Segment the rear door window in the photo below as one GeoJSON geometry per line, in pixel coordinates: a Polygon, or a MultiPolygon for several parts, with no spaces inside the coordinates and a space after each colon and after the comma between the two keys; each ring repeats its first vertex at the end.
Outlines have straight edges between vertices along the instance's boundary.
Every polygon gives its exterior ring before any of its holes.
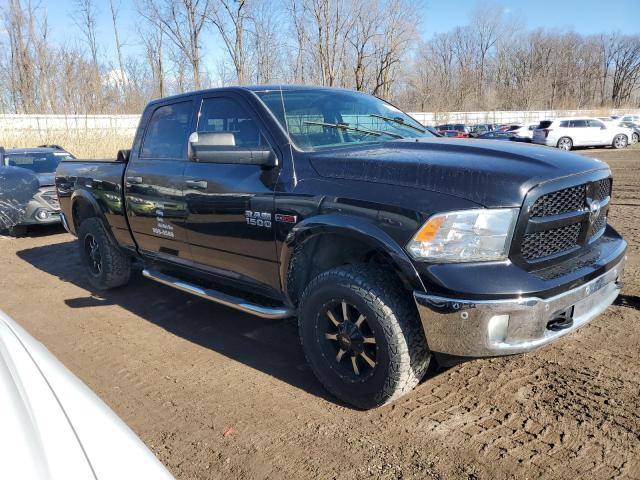
{"type": "Polygon", "coordinates": [[[139,158],[152,159],[186,159],[187,147],[192,111],[192,101],[187,101],[161,106],[154,111],[148,123],[142,148],[139,158]]]}
{"type": "Polygon", "coordinates": [[[585,120],[573,120],[569,121],[569,127],[572,128],[583,128],[587,127],[587,121],[585,120]]]}

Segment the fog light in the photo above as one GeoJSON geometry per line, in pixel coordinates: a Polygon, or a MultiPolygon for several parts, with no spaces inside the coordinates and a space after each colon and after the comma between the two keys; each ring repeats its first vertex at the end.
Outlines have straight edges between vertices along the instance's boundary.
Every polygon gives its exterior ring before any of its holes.
{"type": "Polygon", "coordinates": [[[48,219],[50,215],[49,212],[43,209],[39,209],[36,213],[35,215],[38,220],[44,220],[48,219]]]}
{"type": "Polygon", "coordinates": [[[490,340],[495,343],[502,342],[506,339],[508,327],[509,319],[509,314],[504,314],[502,315],[498,315],[491,317],[488,323],[488,336],[490,340]]]}

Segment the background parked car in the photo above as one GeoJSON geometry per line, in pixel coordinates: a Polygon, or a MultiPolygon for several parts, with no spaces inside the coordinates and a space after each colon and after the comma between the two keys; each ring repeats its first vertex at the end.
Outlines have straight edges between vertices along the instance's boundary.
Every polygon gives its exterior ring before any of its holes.
{"type": "Polygon", "coordinates": [[[448,129],[442,130],[438,129],[437,132],[440,136],[448,137],[453,138],[469,138],[469,134],[468,133],[457,130],[448,129]]]}
{"type": "Polygon", "coordinates": [[[619,119],[621,122],[628,122],[640,125],[640,114],[629,114],[631,115],[627,115],[621,116],[623,117],[619,119]]]}
{"type": "Polygon", "coordinates": [[[629,122],[621,122],[620,125],[626,128],[628,128],[632,130],[632,135],[631,144],[635,144],[639,142],[640,140],[640,124],[637,124],[629,122]]]}
{"type": "Polygon", "coordinates": [[[48,145],[33,148],[6,149],[2,161],[4,166],[18,167],[29,170],[35,174],[39,182],[39,188],[26,207],[22,221],[18,224],[11,227],[10,233],[17,236],[25,234],[29,225],[60,223],[60,209],[55,188],[54,173],[60,161],[75,157],[58,145],[48,145]]]}
{"type": "Polygon", "coordinates": [[[575,147],[588,146],[612,146],[616,148],[624,148],[630,143],[632,134],[630,129],[611,124],[607,124],[595,118],[583,117],[581,118],[563,118],[541,121],[533,134],[533,143],[551,146],[566,150],[570,150],[575,147]]]}
{"type": "MultiPolygon", "coordinates": [[[[24,216],[27,205],[39,188],[39,183],[35,175],[24,169],[13,167],[3,166],[0,162],[0,230],[10,229],[21,222],[24,216]]],[[[0,149],[0,159],[2,156],[2,149],[0,149]]]]}
{"type": "Polygon", "coordinates": [[[481,139],[495,140],[508,141],[512,141],[516,140],[516,135],[512,132],[508,132],[490,131],[492,132],[487,132],[477,136],[476,138],[481,139]]]}
{"type": "Polygon", "coordinates": [[[514,133],[515,140],[527,142],[531,142],[533,137],[533,132],[537,127],[539,123],[526,123],[515,128],[509,129],[508,132],[514,133]]]}
{"type": "Polygon", "coordinates": [[[169,479],[173,477],[130,429],[85,385],[59,362],[50,352],[3,312],[0,312],[0,423],[3,429],[0,438],[0,451],[4,452],[0,468],[0,479],[93,479],[103,480],[130,479],[169,479]]]}
{"type": "Polygon", "coordinates": [[[469,132],[471,137],[476,137],[490,131],[494,131],[496,128],[496,124],[487,123],[485,124],[479,124],[469,127],[469,132]]]}
{"type": "Polygon", "coordinates": [[[439,125],[434,128],[439,131],[444,131],[453,130],[461,132],[466,134],[466,137],[468,137],[470,132],[470,129],[464,124],[442,124],[444,125],[439,125]]]}

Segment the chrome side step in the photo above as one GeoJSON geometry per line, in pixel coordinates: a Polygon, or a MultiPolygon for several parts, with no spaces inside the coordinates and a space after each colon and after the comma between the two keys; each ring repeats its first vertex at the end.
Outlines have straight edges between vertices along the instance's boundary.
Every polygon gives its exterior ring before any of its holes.
{"type": "Polygon", "coordinates": [[[203,298],[249,314],[255,315],[262,318],[275,319],[280,319],[294,316],[294,311],[285,307],[267,307],[246,302],[246,300],[211,289],[203,288],[193,284],[185,282],[173,277],[154,270],[144,269],[142,272],[143,276],[163,284],[177,289],[203,298]]]}

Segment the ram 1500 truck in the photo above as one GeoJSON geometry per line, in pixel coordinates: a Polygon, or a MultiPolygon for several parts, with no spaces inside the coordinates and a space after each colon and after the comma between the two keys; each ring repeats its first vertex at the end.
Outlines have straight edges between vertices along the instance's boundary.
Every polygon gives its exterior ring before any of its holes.
{"type": "Polygon", "coordinates": [[[201,91],[150,102],[144,111],[131,150],[121,151],[115,161],[63,161],[55,173],[64,226],[78,237],[79,252],[92,285],[100,290],[126,285],[134,262],[142,265],[144,277],[266,319],[297,316],[302,347],[313,372],[331,393],[357,408],[372,408],[392,401],[418,384],[432,358],[441,363],[526,352],[545,345],[589,322],[611,304],[619,293],[627,243],[607,222],[612,186],[611,171],[603,162],[550,148],[503,142],[436,138],[408,115],[380,99],[353,91],[303,86],[259,86],[201,91]]]}

